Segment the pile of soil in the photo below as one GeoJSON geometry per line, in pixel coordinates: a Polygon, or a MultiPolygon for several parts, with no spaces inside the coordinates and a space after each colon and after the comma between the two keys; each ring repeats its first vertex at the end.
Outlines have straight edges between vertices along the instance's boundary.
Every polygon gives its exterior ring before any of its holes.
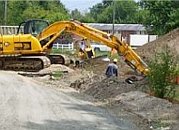
{"type": "MultiPolygon", "coordinates": [[[[107,66],[109,63],[109,61],[104,61],[103,59],[99,58],[98,59],[94,59],[90,61],[86,64],[84,65],[84,69],[88,71],[89,71],[93,72],[87,76],[83,75],[83,77],[76,80],[77,81],[71,82],[71,83],[70,87],[74,88],[82,93],[92,96],[97,99],[104,100],[112,98],[114,98],[118,95],[122,93],[124,93],[132,91],[136,91],[136,90],[148,92],[147,80],[146,79],[139,81],[138,81],[133,84],[128,84],[125,80],[129,77],[133,76],[134,75],[130,73],[133,71],[121,58],[120,60],[117,64],[119,68],[119,76],[115,78],[106,78],[105,73],[107,66]]],[[[137,76],[135,74],[135,77],[137,77],[140,79],[143,77],[137,76]]]]}
{"type": "Polygon", "coordinates": [[[176,56],[178,56],[179,54],[179,28],[178,28],[174,30],[165,35],[160,37],[156,40],[148,43],[141,47],[137,48],[136,52],[139,54],[144,61],[149,62],[154,56],[156,52],[158,53],[165,50],[166,46],[171,52],[171,53],[175,55],[176,56]]]}
{"type": "Polygon", "coordinates": [[[132,114],[136,119],[140,119],[148,124],[153,128],[156,129],[164,127],[167,129],[169,128],[170,129],[174,126],[179,123],[179,105],[177,104],[173,104],[167,100],[154,97],[144,92],[148,92],[149,90],[147,80],[145,79],[141,81],[138,81],[133,84],[130,84],[126,83],[124,79],[120,78],[106,78],[103,76],[95,75],[92,77],[84,77],[75,81],[75,82],[71,83],[70,87],[72,87],[84,94],[90,95],[96,99],[96,101],[101,101],[111,109],[116,114],[120,114],[122,110],[124,114],[127,111],[128,112],[132,114]]]}
{"type": "Polygon", "coordinates": [[[142,92],[136,91],[132,91],[134,92],[125,93],[118,95],[112,103],[115,106],[114,109],[121,108],[133,113],[139,116],[144,119],[146,119],[151,126],[155,129],[158,127],[160,127],[164,126],[167,128],[172,130],[176,130],[174,128],[172,129],[172,127],[173,127],[179,123],[179,112],[178,114],[179,109],[179,105],[177,104],[173,104],[170,102],[166,100],[154,97],[142,92]],[[172,124],[174,125],[171,125],[172,124]]]}
{"type": "Polygon", "coordinates": [[[66,66],[58,64],[53,64],[49,67],[39,71],[38,73],[51,73],[57,71],[59,71],[66,72],[64,71],[69,72],[73,72],[74,70],[66,66]]]}
{"type": "Polygon", "coordinates": [[[94,75],[96,76],[94,76],[90,78],[85,78],[74,81],[76,82],[71,83],[70,87],[72,87],[81,92],[82,93],[88,94],[88,95],[92,96],[97,99],[104,100],[112,98],[114,98],[118,95],[122,93],[126,93],[127,92],[139,90],[142,91],[147,91],[148,89],[147,85],[147,81],[146,80],[135,82],[135,84],[129,84],[125,82],[125,79],[117,78],[106,78],[102,76],[94,75]]]}

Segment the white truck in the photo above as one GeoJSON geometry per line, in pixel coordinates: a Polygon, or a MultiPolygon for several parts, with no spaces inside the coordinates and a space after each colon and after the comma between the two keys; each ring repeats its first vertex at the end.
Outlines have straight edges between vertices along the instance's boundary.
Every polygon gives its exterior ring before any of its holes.
{"type": "Polygon", "coordinates": [[[99,43],[93,42],[91,42],[91,46],[94,50],[95,51],[111,51],[111,48],[105,45],[99,43]]]}

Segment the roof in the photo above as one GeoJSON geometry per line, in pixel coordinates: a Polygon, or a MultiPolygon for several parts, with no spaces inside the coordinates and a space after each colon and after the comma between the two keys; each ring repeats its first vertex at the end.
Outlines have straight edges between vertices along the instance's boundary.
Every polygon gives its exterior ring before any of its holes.
{"type": "MultiPolygon", "coordinates": [[[[145,31],[145,27],[141,24],[114,24],[114,30],[122,30],[125,31],[123,30],[128,31],[145,31]]],[[[94,28],[101,30],[112,30],[112,28],[113,24],[109,24],[99,23],[84,23],[94,28]]]]}

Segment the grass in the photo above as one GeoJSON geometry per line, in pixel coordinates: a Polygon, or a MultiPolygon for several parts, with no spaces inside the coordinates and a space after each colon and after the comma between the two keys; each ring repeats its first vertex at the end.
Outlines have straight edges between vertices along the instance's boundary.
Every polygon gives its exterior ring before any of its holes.
{"type": "Polygon", "coordinates": [[[63,76],[63,72],[59,71],[54,71],[52,74],[53,77],[57,79],[63,76]]]}
{"type": "Polygon", "coordinates": [[[66,54],[70,55],[74,54],[75,51],[74,50],[64,49],[52,49],[52,52],[50,53],[61,54],[66,54]]]}
{"type": "Polygon", "coordinates": [[[105,55],[109,56],[110,54],[110,52],[105,51],[103,52],[99,51],[95,51],[95,53],[96,57],[100,56],[105,55]]]}

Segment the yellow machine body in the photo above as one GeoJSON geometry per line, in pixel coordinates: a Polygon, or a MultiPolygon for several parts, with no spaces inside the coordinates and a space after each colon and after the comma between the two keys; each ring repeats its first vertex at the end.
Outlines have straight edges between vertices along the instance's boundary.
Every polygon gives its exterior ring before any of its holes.
{"type": "Polygon", "coordinates": [[[0,52],[1,56],[6,55],[21,54],[19,55],[32,54],[37,54],[42,53],[42,48],[39,41],[38,40],[38,39],[33,36],[29,34],[20,34],[16,35],[0,35],[0,52]]]}

